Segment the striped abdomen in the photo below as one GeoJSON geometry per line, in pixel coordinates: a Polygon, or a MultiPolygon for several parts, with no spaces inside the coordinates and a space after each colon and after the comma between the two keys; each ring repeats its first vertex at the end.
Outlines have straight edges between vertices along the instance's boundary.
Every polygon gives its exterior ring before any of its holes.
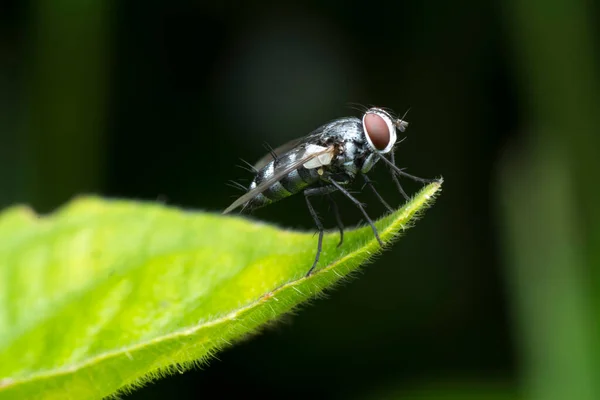
{"type": "MultiPolygon", "coordinates": [[[[297,193],[316,182],[320,179],[316,169],[308,169],[301,166],[297,169],[293,170],[278,181],[274,181],[267,189],[260,193],[247,203],[243,208],[252,209],[262,207],[297,193]]],[[[253,189],[258,185],[273,178],[275,172],[285,168],[297,158],[299,152],[291,151],[270,162],[259,171],[250,185],[249,190],[253,189]]]]}

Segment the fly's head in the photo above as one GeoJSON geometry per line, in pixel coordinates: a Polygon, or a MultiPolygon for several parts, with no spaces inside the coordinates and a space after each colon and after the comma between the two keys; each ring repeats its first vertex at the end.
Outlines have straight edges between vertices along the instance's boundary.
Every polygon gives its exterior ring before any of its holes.
{"type": "Polygon", "coordinates": [[[382,109],[373,107],[368,110],[363,116],[362,121],[364,135],[370,150],[377,153],[386,154],[392,150],[396,142],[397,138],[396,129],[404,132],[408,124],[405,120],[393,118],[389,113],[382,109]]]}

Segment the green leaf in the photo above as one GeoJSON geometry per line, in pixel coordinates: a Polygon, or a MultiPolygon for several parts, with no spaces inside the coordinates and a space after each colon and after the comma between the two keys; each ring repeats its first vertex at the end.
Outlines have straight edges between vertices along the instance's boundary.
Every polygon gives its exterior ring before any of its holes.
{"type": "MultiPolygon", "coordinates": [[[[336,231],[325,235],[322,257],[317,272],[309,277],[305,276],[313,261],[316,245],[313,233],[289,231],[245,218],[186,211],[155,204],[85,197],[77,200],[49,217],[39,218],[27,208],[15,207],[0,214],[0,398],[84,399],[97,398],[128,390],[145,382],[205,361],[222,348],[245,336],[339,281],[380,250],[369,226],[347,232],[344,245],[337,249],[338,237],[336,231]]],[[[387,244],[398,236],[432,200],[441,187],[441,182],[428,185],[399,210],[378,220],[376,224],[382,238],[387,244]]]]}

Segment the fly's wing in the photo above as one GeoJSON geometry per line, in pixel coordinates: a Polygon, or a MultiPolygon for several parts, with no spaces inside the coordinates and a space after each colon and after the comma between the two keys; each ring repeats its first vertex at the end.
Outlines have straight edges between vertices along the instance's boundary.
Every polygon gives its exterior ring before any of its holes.
{"type": "MultiPolygon", "coordinates": [[[[306,136],[294,139],[280,146],[273,150],[276,156],[280,156],[298,146],[304,143],[311,142],[317,137],[321,135],[326,132],[337,124],[346,122],[350,118],[340,118],[332,121],[319,127],[306,136]]],[[[254,166],[257,170],[261,169],[269,163],[273,158],[272,153],[268,153],[257,161],[254,166]]]]}
{"type": "MultiPolygon", "coordinates": [[[[300,138],[294,139],[280,146],[273,150],[273,152],[277,157],[287,152],[301,144],[305,139],[304,137],[300,138]]],[[[268,153],[255,163],[254,167],[256,170],[260,170],[269,163],[273,159],[273,155],[270,153],[268,153]]]]}
{"type": "Polygon", "coordinates": [[[222,214],[227,214],[242,205],[267,189],[275,183],[293,171],[303,166],[303,165],[317,157],[327,154],[332,154],[334,150],[334,146],[330,146],[318,151],[305,151],[304,155],[280,170],[275,172],[270,178],[262,182],[253,189],[249,191],[240,197],[224,210],[222,214]]]}

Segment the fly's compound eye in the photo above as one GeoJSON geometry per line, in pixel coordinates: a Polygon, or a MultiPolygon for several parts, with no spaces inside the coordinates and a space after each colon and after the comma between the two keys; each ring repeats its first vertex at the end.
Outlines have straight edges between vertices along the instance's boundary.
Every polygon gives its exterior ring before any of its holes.
{"type": "Polygon", "coordinates": [[[380,152],[385,153],[391,150],[396,140],[396,131],[391,119],[384,114],[377,112],[367,112],[363,117],[363,127],[368,140],[374,149],[380,152]]]}
{"type": "Polygon", "coordinates": [[[389,128],[385,120],[381,116],[372,113],[365,115],[363,124],[366,132],[374,146],[378,150],[384,150],[387,146],[389,144],[390,136],[389,128]]]}

